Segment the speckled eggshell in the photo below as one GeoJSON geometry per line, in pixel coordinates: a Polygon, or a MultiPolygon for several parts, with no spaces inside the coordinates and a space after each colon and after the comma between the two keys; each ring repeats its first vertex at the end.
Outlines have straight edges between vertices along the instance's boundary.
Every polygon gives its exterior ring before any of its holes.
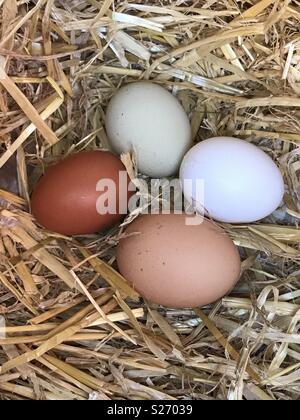
{"type": "Polygon", "coordinates": [[[225,232],[211,221],[205,220],[203,224],[192,226],[186,225],[186,215],[145,215],[140,217],[129,226],[126,231],[127,238],[121,240],[117,249],[117,261],[120,272],[147,301],[173,308],[202,306],[215,302],[229,292],[239,279],[241,268],[239,252],[232,241],[225,232]]]}

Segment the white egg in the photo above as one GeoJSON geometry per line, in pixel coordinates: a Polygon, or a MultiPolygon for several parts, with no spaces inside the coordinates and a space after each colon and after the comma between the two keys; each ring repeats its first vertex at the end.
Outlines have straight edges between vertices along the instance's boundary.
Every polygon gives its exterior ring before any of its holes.
{"type": "Polygon", "coordinates": [[[214,220],[230,223],[248,223],[260,220],[268,216],[276,210],[282,201],[284,193],[284,180],[278,167],[268,155],[256,146],[242,140],[229,137],[218,137],[201,142],[190,150],[185,157],[181,166],[180,175],[185,197],[198,210],[203,213],[203,208],[214,220]],[[199,199],[200,195],[196,195],[196,180],[202,180],[204,186],[203,203],[199,199]]]}
{"type": "Polygon", "coordinates": [[[177,99],[165,89],[156,84],[148,82],[141,82],[127,85],[118,91],[109,104],[106,117],[106,128],[109,139],[114,150],[120,154],[126,152],[134,151],[137,155],[138,168],[140,172],[154,178],[168,177],[177,173],[183,157],[191,146],[191,128],[189,120],[183,108],[177,99]]]}

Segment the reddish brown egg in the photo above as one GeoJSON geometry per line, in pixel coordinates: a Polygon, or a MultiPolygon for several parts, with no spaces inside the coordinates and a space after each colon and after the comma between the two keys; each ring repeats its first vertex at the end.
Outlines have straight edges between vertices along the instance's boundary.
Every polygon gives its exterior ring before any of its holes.
{"type": "Polygon", "coordinates": [[[121,161],[110,152],[96,151],[90,151],[72,155],[48,169],[34,190],[31,203],[32,212],[39,224],[52,231],[66,235],[78,235],[91,234],[108,228],[121,221],[125,215],[128,201],[127,196],[129,181],[125,168],[121,161]],[[122,209],[120,209],[120,202],[122,198],[122,209]],[[99,181],[104,183],[99,187],[99,181]],[[109,204],[113,207],[108,208],[109,204]]]}
{"type": "Polygon", "coordinates": [[[221,298],[231,290],[239,279],[241,265],[239,253],[233,242],[224,231],[215,224],[207,220],[198,225],[187,225],[187,215],[170,214],[172,215],[149,215],[141,216],[128,227],[126,231],[128,237],[121,240],[117,250],[117,258],[119,269],[123,275],[145,299],[151,302],[174,308],[203,306],[214,302],[221,298]]]}

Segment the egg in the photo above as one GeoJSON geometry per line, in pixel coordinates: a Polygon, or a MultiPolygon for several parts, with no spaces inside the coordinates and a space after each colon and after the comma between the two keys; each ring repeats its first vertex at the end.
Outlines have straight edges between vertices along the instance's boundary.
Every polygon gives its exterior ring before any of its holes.
{"type": "MultiPolygon", "coordinates": [[[[31,201],[32,212],[38,222],[47,229],[65,235],[80,235],[91,234],[106,229],[119,222],[125,216],[120,213],[120,197],[125,200],[127,205],[127,197],[119,194],[127,194],[129,182],[125,168],[120,160],[110,152],[96,151],[88,151],[75,154],[50,167],[43,176],[34,190],[31,201]],[[99,181],[105,183],[99,188],[99,181]],[[107,194],[103,203],[104,196],[101,194],[107,194]]],[[[127,209],[123,209],[125,214],[127,209]]],[[[131,193],[128,193],[129,198],[131,193]]]]}
{"type": "Polygon", "coordinates": [[[187,151],[192,145],[191,141],[192,137],[189,119],[179,101],[174,96],[161,86],[148,82],[141,82],[127,85],[119,90],[109,104],[106,116],[106,128],[109,140],[114,150],[119,154],[134,151],[137,157],[138,168],[141,173],[156,178],[167,177],[177,173],[182,159],[187,151]]]}
{"type": "Polygon", "coordinates": [[[229,292],[239,279],[241,268],[239,252],[230,238],[223,230],[211,221],[206,220],[201,224],[189,225],[186,214],[172,214],[166,215],[158,214],[156,215],[144,215],[135,220],[127,229],[125,238],[121,240],[117,248],[117,261],[120,272],[142,296],[150,302],[173,308],[202,306],[215,302],[229,292]]]}
{"type": "Polygon", "coordinates": [[[275,211],[281,203],[284,195],[284,181],[280,170],[271,158],[263,151],[255,145],[239,139],[228,137],[217,137],[199,143],[188,152],[181,165],[180,176],[184,194],[188,202],[193,204],[196,209],[203,213],[203,209],[215,220],[228,223],[250,223],[263,219],[275,211]],[[203,180],[204,191],[203,200],[197,192],[196,183],[203,180]]]}

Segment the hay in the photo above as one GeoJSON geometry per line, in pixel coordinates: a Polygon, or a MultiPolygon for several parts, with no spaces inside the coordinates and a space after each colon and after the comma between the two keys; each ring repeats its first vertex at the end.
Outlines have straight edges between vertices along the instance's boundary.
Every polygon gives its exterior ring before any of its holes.
{"type": "MultiPolygon", "coordinates": [[[[0,225],[0,311],[7,323],[7,338],[0,338],[0,395],[2,399],[226,399],[291,400],[300,398],[300,300],[299,201],[300,83],[299,2],[287,0],[211,1],[193,1],[41,0],[37,1],[1,0],[0,5],[1,20],[0,63],[0,87],[1,189],[16,182],[10,170],[10,180],[4,169],[13,161],[18,174],[19,196],[0,189],[1,208],[0,225]],[[219,134],[239,136],[258,145],[277,161],[284,173],[287,187],[284,206],[268,219],[256,225],[224,226],[241,250],[243,258],[243,276],[235,290],[221,302],[201,310],[172,310],[146,305],[115,270],[114,246],[118,238],[117,228],[108,234],[70,239],[44,231],[35,224],[29,212],[31,189],[48,164],[76,151],[109,147],[103,123],[107,102],[123,83],[142,79],[154,80],[176,93],[190,115],[195,142],[219,134]]],[[[132,176],[134,172],[127,158],[123,159],[132,176]]]]}

